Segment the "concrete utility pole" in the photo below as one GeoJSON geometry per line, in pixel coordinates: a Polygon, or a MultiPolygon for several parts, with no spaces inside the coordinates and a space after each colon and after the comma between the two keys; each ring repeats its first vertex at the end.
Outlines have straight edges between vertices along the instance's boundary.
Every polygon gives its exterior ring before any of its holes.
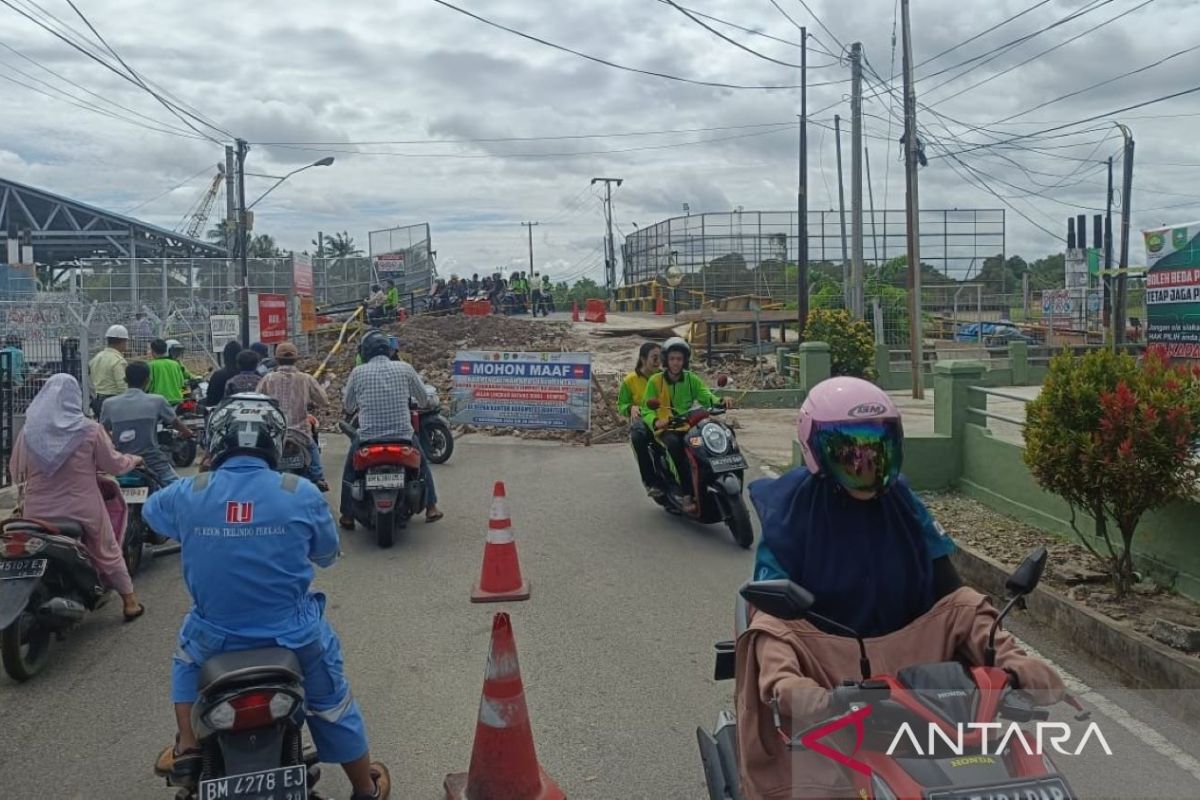
{"type": "Polygon", "coordinates": [[[612,184],[616,183],[619,188],[624,180],[620,178],[604,178],[598,177],[591,180],[592,185],[603,181],[606,185],[605,213],[607,230],[606,247],[606,288],[610,296],[616,287],[616,257],[613,236],[612,211],[612,184]]]}
{"type": "Polygon", "coordinates": [[[869,154],[869,147],[864,147],[864,153],[866,176],[866,183],[868,191],[869,206],[869,210],[872,215],[872,233],[874,262],[877,268],[882,266],[879,259],[879,255],[877,233],[877,227],[875,217],[875,210],[873,198],[873,192],[869,154]]]}
{"type": "Polygon", "coordinates": [[[808,286],[809,278],[807,219],[807,140],[806,136],[807,120],[807,30],[801,27],[801,112],[799,116],[799,154],[797,242],[798,283],[797,288],[799,337],[802,342],[809,314],[809,299],[808,286]]]}
{"type": "Polygon", "coordinates": [[[852,208],[851,265],[851,313],[855,319],[862,319],[865,315],[864,269],[863,260],[863,206],[862,187],[863,183],[862,98],[862,44],[857,42],[851,45],[852,92],[851,100],[852,120],[851,199],[852,208]]]}
{"type": "Polygon", "coordinates": [[[915,88],[914,90],[909,0],[900,0],[902,19],[905,144],[907,239],[908,280],[910,327],[911,368],[914,399],[924,398],[922,369],[923,359],[920,247],[919,240],[918,152],[915,88]]]}
{"type": "Polygon", "coordinates": [[[536,221],[530,221],[528,222],[520,222],[521,225],[528,228],[529,269],[530,276],[532,277],[534,270],[533,249],[532,228],[539,225],[540,223],[536,221]]]}
{"type": "Polygon", "coordinates": [[[1111,272],[1113,260],[1113,243],[1112,216],[1114,196],[1113,183],[1113,159],[1110,155],[1107,161],[1107,182],[1106,213],[1104,222],[1103,243],[1104,274],[1102,282],[1103,292],[1103,321],[1106,329],[1111,329],[1111,319],[1113,307],[1113,282],[1111,272]]]}
{"type": "Polygon", "coordinates": [[[841,244],[843,295],[845,308],[850,309],[852,302],[849,268],[846,220],[840,127],[840,116],[835,114],[835,140],[838,182],[838,191],[841,244]]]}
{"type": "Polygon", "coordinates": [[[235,185],[235,161],[234,148],[230,146],[225,146],[226,164],[225,176],[226,184],[226,212],[224,228],[228,267],[227,274],[228,286],[232,289],[236,284],[236,277],[237,273],[235,264],[236,220],[237,199],[235,185]]]}
{"type": "Polygon", "coordinates": [[[249,145],[244,139],[236,139],[237,191],[238,204],[237,223],[237,246],[239,257],[241,319],[240,324],[243,347],[250,348],[250,317],[248,271],[248,249],[247,212],[245,200],[245,179],[244,167],[249,145]]]}
{"type": "Polygon", "coordinates": [[[1129,264],[1130,230],[1132,205],[1131,201],[1135,142],[1128,127],[1122,124],[1116,123],[1125,139],[1123,158],[1123,179],[1121,201],[1121,244],[1116,293],[1116,311],[1114,315],[1114,344],[1119,346],[1125,343],[1125,330],[1127,322],[1127,272],[1129,264]]]}

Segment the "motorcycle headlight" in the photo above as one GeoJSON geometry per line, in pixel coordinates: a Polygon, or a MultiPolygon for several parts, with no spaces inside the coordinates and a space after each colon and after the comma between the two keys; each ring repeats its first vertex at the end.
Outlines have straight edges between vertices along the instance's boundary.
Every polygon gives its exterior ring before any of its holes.
{"type": "Polygon", "coordinates": [[[701,430],[701,435],[708,450],[714,454],[719,455],[723,454],[728,451],[730,444],[729,436],[721,426],[714,424],[707,424],[701,430]]]}

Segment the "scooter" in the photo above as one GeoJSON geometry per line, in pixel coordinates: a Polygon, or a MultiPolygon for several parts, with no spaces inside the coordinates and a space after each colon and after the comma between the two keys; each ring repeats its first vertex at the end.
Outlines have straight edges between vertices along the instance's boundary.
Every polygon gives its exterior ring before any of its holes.
{"type": "MultiPolygon", "coordinates": [[[[724,522],[728,527],[735,542],[743,548],[749,548],[754,542],[753,524],[742,493],[745,484],[744,475],[749,466],[740,449],[732,430],[716,418],[725,414],[726,408],[696,408],[682,415],[674,415],[667,421],[670,428],[688,427],[685,437],[693,484],[691,494],[696,502],[696,510],[688,514],[684,509],[673,464],[665,448],[657,444],[651,448],[659,485],[668,489],[654,500],[670,513],[708,524],[724,522]]],[[[648,407],[657,410],[660,406],[659,399],[648,400],[648,407]]]]}
{"type": "MultiPolygon", "coordinates": [[[[359,442],[352,456],[353,480],[350,486],[354,519],[359,523],[374,530],[378,545],[384,549],[394,545],[396,531],[405,529],[411,516],[425,509],[425,485],[420,476],[421,452],[410,441],[387,441],[359,442]]],[[[357,430],[350,424],[344,421],[339,424],[342,431],[353,441],[357,430]]]]}
{"type": "MultiPolygon", "coordinates": [[[[9,519],[0,523],[0,656],[5,672],[16,681],[27,681],[40,672],[47,663],[52,643],[82,621],[89,611],[96,611],[110,599],[111,593],[104,588],[81,540],[85,532],[81,524],[72,520],[9,519]]],[[[107,476],[98,476],[97,481],[119,545],[123,546],[127,519],[127,508],[118,483],[107,476]]]]}
{"type": "Polygon", "coordinates": [[[448,421],[443,414],[439,396],[436,388],[426,384],[425,389],[429,401],[426,409],[415,409],[412,418],[414,429],[418,434],[424,453],[432,464],[443,464],[449,460],[454,450],[454,438],[448,421]]]}
{"type": "Polygon", "coordinates": [[[139,468],[116,478],[127,509],[127,523],[122,549],[127,569],[132,577],[140,571],[144,557],[148,553],[152,558],[179,552],[181,548],[179,544],[157,534],[151,529],[142,516],[142,508],[152,494],[162,488],[163,484],[148,470],[139,468]]]}
{"type": "MultiPolygon", "coordinates": [[[[866,771],[846,770],[854,796],[867,800],[967,800],[971,798],[1068,800],[1077,797],[1048,755],[1034,753],[1013,738],[1004,750],[988,749],[984,726],[1002,728],[1001,718],[1016,726],[1048,719],[1048,710],[1035,706],[1031,697],[1014,686],[1009,674],[995,666],[994,637],[1005,617],[1038,585],[1048,556],[1045,548],[1037,548],[1014,571],[1005,585],[1010,597],[991,629],[983,666],[951,662],[914,665],[891,674],[873,675],[865,642],[856,632],[811,612],[815,600],[810,592],[786,579],[745,583],[741,589],[735,624],[739,637],[747,628],[754,609],[785,620],[809,618],[857,640],[860,653],[860,678],[846,680],[830,694],[830,717],[794,734],[785,729],[777,707],[774,712],[776,730],[789,751],[824,748],[819,732],[843,726],[857,732],[862,746],[851,755],[866,771]],[[932,725],[963,750],[921,752],[896,734],[905,723],[917,734],[918,746],[935,737],[925,733],[932,725]],[[887,754],[898,739],[901,751],[887,754]]],[[[699,727],[697,735],[710,800],[741,800],[735,720],[730,711],[722,711],[712,733],[699,727]]],[[[735,678],[735,642],[718,642],[714,679],[725,680],[735,678]]],[[[1084,721],[1090,716],[1070,694],[1063,700],[1078,712],[1075,720],[1084,721]]],[[[1027,732],[1024,738],[1032,743],[1035,734],[1027,732]]]]}
{"type": "Polygon", "coordinates": [[[200,775],[194,785],[181,786],[175,800],[207,800],[218,798],[240,798],[260,800],[319,800],[313,788],[321,776],[316,750],[304,748],[302,737],[305,715],[302,667],[294,653],[281,647],[223,653],[201,665],[198,699],[192,710],[192,723],[202,755],[200,775]]]}

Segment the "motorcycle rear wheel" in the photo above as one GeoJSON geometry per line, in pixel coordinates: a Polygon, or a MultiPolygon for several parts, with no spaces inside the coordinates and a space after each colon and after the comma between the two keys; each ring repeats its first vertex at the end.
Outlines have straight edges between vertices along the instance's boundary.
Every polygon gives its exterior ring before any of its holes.
{"type": "Polygon", "coordinates": [[[171,452],[172,464],[179,469],[190,467],[194,462],[197,454],[197,445],[194,439],[187,439],[176,445],[171,452]]]}
{"type": "Polygon", "coordinates": [[[454,450],[454,439],[452,433],[448,427],[440,422],[431,422],[426,424],[425,428],[427,456],[430,462],[434,464],[442,464],[449,460],[454,450]]]}
{"type": "Polygon", "coordinates": [[[393,546],[395,538],[395,512],[387,512],[385,513],[376,513],[374,522],[377,544],[382,548],[389,548],[393,546]]]}
{"type": "Polygon", "coordinates": [[[145,539],[145,524],[140,515],[140,511],[131,511],[122,548],[123,556],[130,577],[137,575],[140,570],[142,564],[145,539]]]}
{"type": "Polygon", "coordinates": [[[26,610],[0,634],[0,656],[6,673],[15,681],[22,682],[29,680],[41,671],[47,662],[53,636],[51,631],[37,624],[36,619],[26,610]]]}
{"type": "Polygon", "coordinates": [[[743,498],[740,495],[729,499],[730,515],[726,522],[735,542],[744,549],[750,548],[754,541],[754,532],[748,509],[743,498]]]}

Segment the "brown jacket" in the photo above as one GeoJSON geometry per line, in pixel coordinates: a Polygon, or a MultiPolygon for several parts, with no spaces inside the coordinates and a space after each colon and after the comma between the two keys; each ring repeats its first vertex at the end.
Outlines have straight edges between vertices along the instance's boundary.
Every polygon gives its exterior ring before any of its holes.
{"type": "MultiPolygon", "coordinates": [[[[828,691],[846,679],[860,678],[858,648],[854,639],[826,634],[804,621],[786,622],[759,612],[736,644],[736,699],[739,766],[743,793],[748,800],[855,797],[842,768],[822,755],[804,751],[789,752],[776,731],[769,701],[778,698],[784,729],[796,732],[833,714],[827,708],[828,691]]],[[[982,594],[968,588],[961,588],[941,599],[930,611],[901,630],[865,641],[875,675],[892,674],[906,666],[956,660],[982,665],[989,629],[999,613],[982,594]]],[[[1038,703],[1048,705],[1061,700],[1064,690],[1061,679],[1048,665],[1027,655],[1008,632],[1000,631],[996,638],[997,666],[1015,671],[1024,690],[1033,692],[1038,703]]]]}

